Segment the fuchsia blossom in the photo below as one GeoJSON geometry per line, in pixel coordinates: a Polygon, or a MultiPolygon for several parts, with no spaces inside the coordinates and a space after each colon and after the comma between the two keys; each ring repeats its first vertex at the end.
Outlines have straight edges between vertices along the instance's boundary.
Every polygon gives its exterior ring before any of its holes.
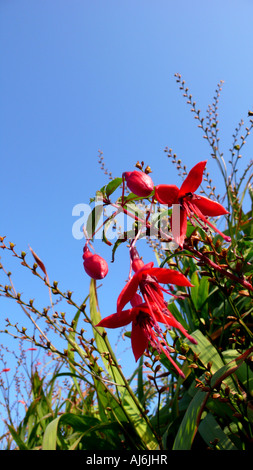
{"type": "Polygon", "coordinates": [[[170,355],[170,349],[163,338],[162,331],[157,322],[158,321],[167,325],[169,321],[173,326],[178,327],[182,330],[183,328],[174,318],[172,322],[170,317],[161,316],[158,310],[157,311],[153,305],[153,316],[150,315],[150,310],[147,304],[142,302],[142,298],[136,293],[131,301],[132,308],[111,315],[103,319],[98,323],[97,327],[114,328],[124,327],[132,322],[131,341],[132,349],[136,361],[141,357],[150,344],[159,354],[163,352],[175,368],[180,376],[184,378],[184,374],[175,362],[170,355]]]}
{"type": "Polygon", "coordinates": [[[152,262],[146,264],[141,260],[135,246],[130,249],[131,264],[134,274],[121,291],[117,301],[117,312],[120,313],[126,304],[132,299],[139,287],[145,301],[148,305],[154,304],[161,313],[167,308],[162,292],[169,293],[169,291],[159,285],[161,284],[174,284],[178,286],[186,286],[191,287],[192,285],[184,275],[175,270],[164,268],[153,268],[154,263],[152,262]]]}
{"type": "Polygon", "coordinates": [[[136,362],[148,347],[149,343],[160,353],[163,352],[173,365],[181,376],[184,377],[183,373],[169,354],[170,350],[166,344],[162,336],[162,331],[158,323],[162,323],[169,328],[174,327],[183,333],[192,343],[196,344],[196,341],[174,317],[168,309],[167,305],[164,299],[163,292],[170,292],[159,285],[159,283],[172,283],[181,286],[193,286],[184,275],[174,270],[163,268],[153,268],[153,262],[146,264],[140,259],[136,248],[130,248],[130,254],[132,263],[132,267],[135,272],[133,276],[128,282],[119,295],[117,303],[117,312],[101,320],[97,326],[112,328],[122,327],[132,323],[132,329],[131,340],[132,348],[136,362]],[[124,306],[130,301],[133,307],[127,310],[123,310],[124,306]],[[136,292],[139,287],[145,301],[142,301],[142,297],[136,292]]]}
{"type": "Polygon", "coordinates": [[[217,216],[228,214],[228,211],[220,204],[212,200],[202,196],[194,194],[202,182],[203,174],[206,165],[206,161],[202,161],[195,165],[190,171],[180,188],[175,185],[169,185],[161,184],[156,186],[155,191],[155,195],[158,202],[171,206],[174,204],[180,204],[180,233],[175,236],[175,241],[182,247],[185,239],[187,227],[187,216],[193,224],[196,220],[205,228],[207,224],[215,231],[221,235],[226,241],[231,242],[230,238],[219,231],[207,218],[217,216]]]}

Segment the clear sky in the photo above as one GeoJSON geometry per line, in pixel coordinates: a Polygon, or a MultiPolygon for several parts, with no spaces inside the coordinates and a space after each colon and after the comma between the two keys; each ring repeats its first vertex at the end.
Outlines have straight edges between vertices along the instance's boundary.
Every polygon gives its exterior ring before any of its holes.
{"type": "MultiPolygon", "coordinates": [[[[72,209],[76,204],[85,203],[108,181],[97,161],[98,149],[103,151],[106,167],[115,176],[121,176],[123,171],[133,170],[137,160],[144,160],[153,170],[152,177],[155,183],[180,183],[176,170],[163,153],[165,146],[171,147],[189,168],[201,160],[208,159],[208,167],[214,181],[220,182],[216,164],[210,157],[209,149],[179,90],[174,77],[175,72],[181,73],[204,115],[208,105],[212,100],[217,83],[221,80],[225,81],[220,100],[220,120],[221,146],[227,160],[234,130],[241,118],[246,118],[249,109],[253,109],[253,63],[252,59],[253,41],[252,31],[253,5],[251,0],[176,1],[168,0],[92,0],[0,0],[0,186],[1,190],[0,233],[16,244],[18,251],[27,250],[29,244],[45,263],[51,280],[58,280],[61,288],[73,290],[79,302],[88,294],[89,279],[84,273],[82,263],[83,242],[72,237],[72,209]]],[[[127,249],[122,247],[114,265],[110,264],[111,251],[98,240],[95,247],[108,261],[111,272],[103,282],[99,299],[103,317],[115,311],[117,297],[128,274],[129,262],[127,249]]],[[[27,298],[36,297],[36,287],[33,280],[23,277],[21,270],[14,276],[17,288],[27,293],[27,298]]],[[[0,297],[0,330],[4,319],[15,310],[0,297]]],[[[252,157],[253,141],[248,139],[244,161],[252,157]]],[[[129,363],[133,364],[133,355],[129,352],[129,363]]],[[[155,260],[151,252],[149,260],[146,256],[145,261],[155,260]]]]}

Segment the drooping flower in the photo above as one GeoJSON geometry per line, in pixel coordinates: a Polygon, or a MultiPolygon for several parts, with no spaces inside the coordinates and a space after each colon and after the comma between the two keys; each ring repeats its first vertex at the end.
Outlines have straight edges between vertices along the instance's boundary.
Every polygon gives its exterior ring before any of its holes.
{"type": "Polygon", "coordinates": [[[124,287],[121,292],[117,300],[117,312],[120,313],[124,307],[134,296],[139,288],[145,301],[152,311],[153,305],[162,316],[164,310],[167,311],[167,306],[162,292],[169,293],[169,290],[164,288],[159,284],[173,284],[180,286],[192,287],[192,285],[188,279],[182,274],[176,270],[164,268],[157,268],[153,267],[154,263],[152,262],[146,264],[141,260],[135,247],[131,247],[130,252],[131,264],[134,274],[124,287]]]}
{"type": "Polygon", "coordinates": [[[174,204],[180,204],[180,228],[179,233],[171,228],[176,242],[181,248],[183,245],[187,228],[187,216],[193,224],[197,221],[206,230],[206,223],[215,231],[221,235],[225,240],[229,242],[231,241],[230,237],[225,235],[209,221],[207,217],[214,217],[227,214],[229,213],[222,205],[217,202],[202,196],[194,194],[202,182],[203,174],[207,161],[201,161],[192,168],[179,189],[176,185],[171,185],[161,184],[156,186],[155,191],[155,196],[158,202],[171,206],[174,204]]]}
{"type": "Polygon", "coordinates": [[[169,311],[165,314],[161,315],[161,314],[154,304],[151,315],[150,306],[146,302],[142,302],[141,295],[135,294],[131,300],[132,308],[127,310],[123,310],[119,313],[115,313],[103,319],[98,323],[97,327],[114,328],[124,327],[132,322],[131,341],[132,349],[136,362],[140,358],[147,349],[150,344],[160,354],[163,352],[175,368],[180,376],[185,377],[182,371],[170,355],[170,349],[164,339],[162,330],[158,324],[158,322],[165,324],[170,328],[172,326],[181,330],[192,342],[196,342],[186,331],[179,322],[176,321],[172,316],[169,311]]]}
{"type": "Polygon", "coordinates": [[[127,185],[131,192],[135,194],[140,197],[148,197],[152,192],[154,188],[154,184],[150,176],[147,174],[141,171],[135,171],[137,170],[130,172],[124,172],[122,176],[125,178],[127,185]]]}
{"type": "Polygon", "coordinates": [[[93,254],[89,249],[87,243],[86,243],[83,249],[83,261],[84,259],[83,265],[86,272],[90,277],[96,280],[102,279],[107,275],[108,271],[108,265],[105,259],[101,257],[101,256],[97,254],[93,254]]]}

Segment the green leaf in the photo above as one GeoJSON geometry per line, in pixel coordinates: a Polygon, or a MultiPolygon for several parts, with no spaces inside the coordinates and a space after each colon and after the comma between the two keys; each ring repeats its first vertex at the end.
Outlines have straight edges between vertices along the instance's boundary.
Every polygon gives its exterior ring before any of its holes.
{"type": "Polygon", "coordinates": [[[112,242],[109,241],[106,234],[107,234],[107,230],[109,229],[110,225],[114,224],[115,223],[114,218],[108,218],[108,219],[105,223],[103,228],[102,237],[103,242],[110,246],[112,245],[112,242]]]}
{"type": "Polygon", "coordinates": [[[86,225],[86,230],[88,237],[88,238],[92,238],[92,236],[95,231],[103,211],[103,204],[96,204],[94,208],[92,210],[88,217],[86,225]]]}
{"type": "Polygon", "coordinates": [[[116,261],[115,260],[115,253],[120,244],[126,242],[128,237],[127,238],[127,234],[125,231],[123,238],[118,238],[113,247],[112,252],[112,262],[116,261]]]}
{"type": "Polygon", "coordinates": [[[18,446],[19,450],[29,450],[25,443],[23,441],[20,436],[14,428],[10,425],[8,425],[8,428],[14,440],[18,446]]]}
{"type": "Polygon", "coordinates": [[[197,311],[201,312],[201,316],[204,317],[208,310],[208,306],[207,301],[209,289],[209,282],[207,277],[203,276],[203,277],[199,279],[198,273],[194,272],[191,278],[191,283],[195,286],[191,288],[191,297],[195,307],[197,311]]]}
{"type": "Polygon", "coordinates": [[[216,448],[220,450],[238,450],[237,448],[224,432],[210,412],[205,417],[201,422],[198,429],[199,433],[208,445],[216,439],[218,439],[217,446],[216,448]]]}
{"type": "Polygon", "coordinates": [[[212,387],[216,388],[221,382],[225,381],[229,387],[233,390],[237,391],[236,390],[232,381],[230,379],[229,381],[229,376],[236,372],[240,366],[244,363],[245,359],[252,353],[253,348],[250,348],[243,353],[244,354],[239,355],[234,359],[230,361],[222,367],[212,376],[211,381],[211,387],[212,387]]]}
{"type": "Polygon", "coordinates": [[[200,420],[202,412],[209,395],[209,392],[198,391],[193,398],[190,403],[178,430],[173,446],[173,450],[190,450],[196,433],[198,428],[198,424],[200,420]]]}
{"type": "Polygon", "coordinates": [[[143,357],[142,355],[139,361],[138,374],[137,396],[141,404],[142,403],[143,405],[144,393],[143,374],[143,357]]]}
{"type": "MultiPolygon", "coordinates": [[[[239,367],[235,372],[240,382],[251,395],[252,397],[253,395],[253,373],[249,366],[244,362],[242,362],[239,367]]],[[[225,363],[228,363],[239,358],[239,353],[235,350],[227,350],[222,353],[225,363]]]]}
{"type": "Polygon", "coordinates": [[[42,450],[56,450],[57,439],[58,425],[60,420],[62,416],[59,416],[50,422],[46,428],[43,438],[42,445],[42,450]]]}
{"type": "Polygon", "coordinates": [[[211,372],[214,373],[224,366],[224,363],[221,358],[219,354],[215,348],[210,342],[202,333],[200,330],[196,330],[190,335],[197,340],[197,344],[192,344],[189,340],[185,340],[192,350],[198,355],[199,359],[204,365],[206,367],[211,361],[211,372]]]}
{"type": "Polygon", "coordinates": [[[42,450],[56,450],[57,446],[57,442],[60,422],[61,420],[61,425],[65,425],[70,426],[74,429],[74,431],[83,433],[88,432],[92,432],[103,427],[103,423],[98,419],[94,417],[86,416],[82,416],[71,413],[66,413],[59,416],[49,423],[45,431],[43,438],[42,446],[42,450]]]}
{"type": "Polygon", "coordinates": [[[193,302],[196,309],[198,309],[198,298],[199,282],[199,278],[197,272],[194,272],[191,278],[191,281],[190,281],[193,285],[194,287],[191,288],[191,297],[193,302]]]}
{"type": "Polygon", "coordinates": [[[118,178],[115,178],[106,185],[105,191],[108,198],[119,186],[120,186],[122,182],[122,178],[120,177],[116,177],[118,178]]]}
{"type": "MultiPolygon", "coordinates": [[[[197,330],[193,334],[194,338],[198,341],[198,345],[190,345],[196,354],[199,354],[199,360],[206,366],[208,362],[212,362],[211,371],[213,374],[210,385],[215,388],[223,381],[228,384],[231,389],[233,389],[233,382],[230,377],[240,366],[248,355],[251,353],[251,349],[247,350],[246,352],[235,359],[224,365],[222,360],[215,349],[209,341],[203,336],[201,332],[197,330]]],[[[192,401],[188,407],[177,433],[173,448],[175,450],[190,450],[199,425],[202,413],[203,412],[209,396],[209,392],[203,392],[201,390],[194,394],[192,401]]],[[[227,437],[222,435],[223,441],[223,445],[232,447],[233,445],[227,437]]],[[[207,433],[207,429],[203,424],[202,431],[207,433]]]]}

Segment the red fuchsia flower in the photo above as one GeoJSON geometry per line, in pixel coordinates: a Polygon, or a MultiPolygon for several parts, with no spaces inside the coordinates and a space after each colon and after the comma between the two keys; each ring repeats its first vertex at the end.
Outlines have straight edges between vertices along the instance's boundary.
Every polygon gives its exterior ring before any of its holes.
{"type": "Polygon", "coordinates": [[[155,196],[158,202],[171,206],[174,204],[180,204],[180,233],[174,235],[176,242],[182,247],[185,239],[187,227],[187,216],[193,224],[196,221],[201,224],[205,231],[207,223],[211,228],[222,236],[226,241],[230,242],[231,238],[225,235],[216,228],[207,218],[228,214],[228,211],[220,204],[212,200],[202,196],[194,194],[202,182],[203,174],[207,161],[202,161],[195,165],[190,171],[180,188],[175,185],[164,185],[166,184],[157,185],[155,189],[155,196]]]}
{"type": "Polygon", "coordinates": [[[106,261],[99,255],[97,254],[93,254],[89,249],[86,242],[86,244],[83,249],[83,261],[84,259],[83,265],[86,272],[90,277],[96,280],[102,279],[107,275],[108,271],[108,265],[106,261]]]}
{"type": "Polygon", "coordinates": [[[185,378],[184,374],[170,355],[170,349],[164,340],[162,330],[158,324],[160,322],[168,326],[172,326],[181,330],[189,339],[193,340],[179,322],[175,320],[168,310],[167,314],[161,315],[160,311],[154,305],[152,309],[152,316],[150,313],[150,307],[146,302],[142,303],[142,299],[139,294],[135,294],[131,300],[132,309],[124,310],[119,313],[115,313],[103,319],[98,323],[97,327],[114,328],[124,327],[132,322],[131,343],[136,362],[148,348],[149,344],[160,354],[163,352],[175,368],[181,377],[185,378]]]}
{"type": "Polygon", "coordinates": [[[127,185],[131,192],[135,194],[140,197],[148,197],[152,192],[154,188],[154,184],[150,176],[147,174],[141,171],[136,171],[135,169],[135,171],[123,173],[122,177],[125,178],[127,185]]]}
{"type": "Polygon", "coordinates": [[[153,305],[161,314],[168,309],[163,295],[163,292],[171,294],[168,289],[163,288],[160,284],[173,284],[180,286],[192,287],[192,285],[188,279],[181,273],[175,270],[164,268],[153,268],[154,263],[152,262],[145,264],[140,258],[136,248],[131,246],[130,250],[131,266],[134,272],[134,274],[124,287],[121,292],[117,300],[117,312],[120,313],[124,307],[134,296],[139,287],[145,301],[150,307],[151,313],[153,305]]]}

